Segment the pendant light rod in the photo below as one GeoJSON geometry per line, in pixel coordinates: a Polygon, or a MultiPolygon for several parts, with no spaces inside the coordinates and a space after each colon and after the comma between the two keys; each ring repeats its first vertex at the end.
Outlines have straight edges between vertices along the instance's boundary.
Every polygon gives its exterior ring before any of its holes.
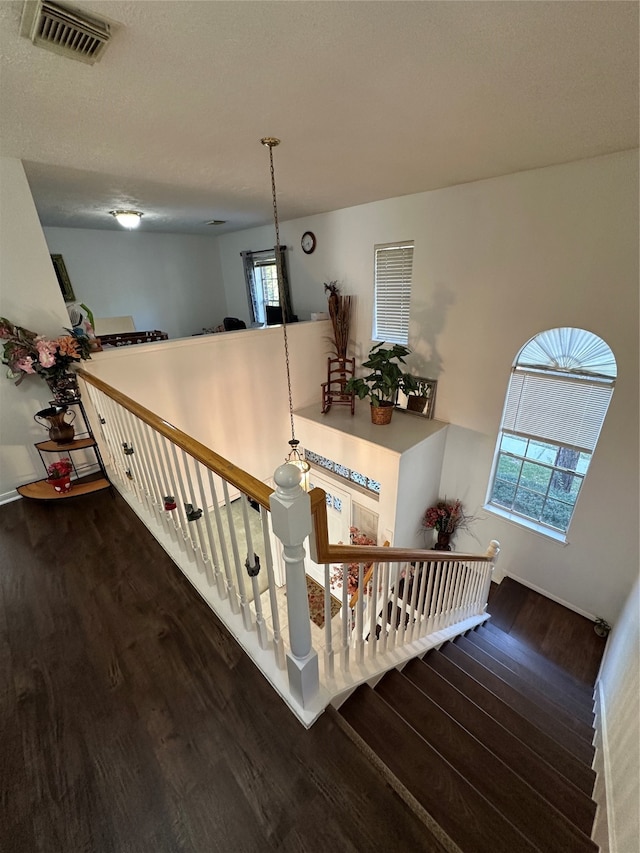
{"type": "Polygon", "coordinates": [[[282,262],[279,229],[279,224],[273,155],[273,148],[280,144],[280,139],[273,137],[263,137],[261,142],[269,151],[272,198],[276,243],[276,267],[278,282],[279,303],[282,315],[282,321],[285,357],[291,435],[291,439],[288,443],[292,448],[286,461],[295,462],[303,461],[305,466],[309,470],[308,464],[302,460],[297,449],[299,442],[295,437],[293,410],[287,325],[282,283],[283,279],[282,270],[282,262]]]}

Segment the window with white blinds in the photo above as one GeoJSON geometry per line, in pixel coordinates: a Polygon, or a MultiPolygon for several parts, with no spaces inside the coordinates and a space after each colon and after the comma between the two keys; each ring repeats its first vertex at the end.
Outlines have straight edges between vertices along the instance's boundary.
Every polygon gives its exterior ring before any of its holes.
{"type": "Polygon", "coordinates": [[[580,378],[564,377],[551,373],[533,373],[516,369],[512,376],[508,391],[502,428],[512,432],[542,439],[564,446],[592,452],[595,448],[613,391],[612,383],[580,378]]]}
{"type": "Polygon", "coordinates": [[[608,345],[592,333],[579,329],[563,328],[543,332],[524,346],[516,360],[509,383],[488,493],[486,507],[509,519],[564,541],[613,394],[617,363],[608,345]]]}
{"type": "Polygon", "coordinates": [[[373,340],[404,344],[408,344],[408,337],[413,259],[413,241],[374,246],[375,260],[375,296],[374,303],[373,340]]]}

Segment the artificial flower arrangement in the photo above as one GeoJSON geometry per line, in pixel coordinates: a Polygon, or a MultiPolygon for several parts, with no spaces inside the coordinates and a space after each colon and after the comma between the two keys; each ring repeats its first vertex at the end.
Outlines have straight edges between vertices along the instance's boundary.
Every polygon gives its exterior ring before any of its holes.
{"type": "Polygon", "coordinates": [[[443,498],[425,511],[422,523],[423,527],[429,529],[434,529],[440,532],[452,534],[459,529],[465,529],[472,519],[464,513],[461,501],[457,500],[449,501],[443,498]]]}
{"type": "MultiPolygon", "coordinates": [[[[349,595],[353,595],[358,590],[359,570],[359,562],[348,564],[347,571],[347,586],[349,595]]],[[[356,527],[349,527],[350,535],[350,544],[355,545],[377,545],[376,540],[363,533],[356,527]]],[[[340,568],[333,573],[331,577],[331,585],[342,583],[342,569],[340,568]]]]}
{"type": "Polygon", "coordinates": [[[91,358],[90,352],[91,346],[89,337],[80,330],[65,330],[69,333],[51,340],[27,329],[14,324],[5,318],[0,318],[0,339],[4,339],[2,362],[8,366],[7,377],[15,381],[16,386],[20,384],[26,375],[36,374],[45,379],[57,379],[66,374],[72,364],[91,358]]]}
{"type": "Polygon", "coordinates": [[[49,480],[55,480],[62,479],[69,476],[72,470],[72,464],[69,458],[64,458],[50,464],[47,468],[47,472],[49,480]]]}

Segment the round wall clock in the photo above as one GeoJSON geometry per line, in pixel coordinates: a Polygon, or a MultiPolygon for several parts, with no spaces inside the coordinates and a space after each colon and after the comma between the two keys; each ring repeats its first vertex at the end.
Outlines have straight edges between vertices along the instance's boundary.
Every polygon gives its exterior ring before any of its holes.
{"type": "Polygon", "coordinates": [[[311,254],[315,250],[316,246],[316,238],[313,232],[307,231],[302,235],[301,242],[301,247],[303,251],[307,254],[311,254]]]}

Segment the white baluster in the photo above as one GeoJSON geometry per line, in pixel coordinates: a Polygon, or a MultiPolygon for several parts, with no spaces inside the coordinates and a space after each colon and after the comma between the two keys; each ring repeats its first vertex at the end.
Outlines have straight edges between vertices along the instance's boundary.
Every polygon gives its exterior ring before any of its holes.
{"type": "Polygon", "coordinates": [[[138,418],[134,417],[131,420],[132,435],[135,451],[136,461],[143,489],[145,493],[147,506],[159,523],[160,515],[154,493],[150,478],[150,467],[146,451],[146,447],[142,438],[142,424],[138,418]]]}
{"type": "Polygon", "coordinates": [[[342,641],[340,657],[341,668],[343,672],[349,672],[349,646],[350,634],[352,629],[351,618],[351,611],[349,605],[349,595],[348,588],[349,568],[347,564],[341,564],[342,580],[342,622],[341,626],[342,630],[342,641]]]}
{"type": "Polygon", "coordinates": [[[371,589],[369,605],[369,625],[368,648],[368,658],[375,658],[377,651],[377,646],[376,629],[379,597],[378,596],[378,585],[379,563],[376,561],[373,566],[373,572],[371,580],[371,589]]]}
{"type": "Polygon", "coordinates": [[[121,424],[118,415],[118,408],[114,402],[109,398],[107,398],[108,412],[109,410],[108,422],[111,426],[111,433],[113,437],[112,455],[115,466],[119,473],[121,481],[129,491],[133,490],[133,484],[131,478],[127,477],[126,472],[128,468],[127,459],[123,453],[123,449],[124,437],[122,433],[121,424]]]}
{"type": "MultiPolygon", "coordinates": [[[[173,479],[172,472],[169,462],[166,444],[166,440],[154,431],[153,436],[153,440],[155,448],[155,454],[162,473],[163,505],[164,506],[164,497],[173,497],[177,504],[178,498],[175,483],[173,479]]],[[[165,509],[165,513],[166,519],[170,534],[175,541],[184,547],[184,543],[179,524],[179,520],[176,515],[176,510],[165,509]]]]}
{"type": "Polygon", "coordinates": [[[358,596],[356,601],[355,628],[356,663],[363,664],[364,654],[363,621],[364,597],[365,591],[363,587],[364,569],[364,564],[360,562],[358,565],[358,582],[357,586],[358,592],[358,596]]]}
{"type": "Polygon", "coordinates": [[[202,515],[206,511],[206,507],[198,507],[191,474],[191,465],[195,461],[182,449],[181,455],[187,486],[187,493],[194,512],[200,511],[200,518],[189,522],[197,535],[197,542],[195,534],[191,536],[194,549],[194,554],[197,568],[201,572],[206,571],[205,563],[206,551],[202,523],[202,515]]]}
{"type": "Polygon", "coordinates": [[[214,571],[213,567],[216,561],[216,552],[210,516],[207,504],[207,497],[204,489],[202,473],[202,469],[206,470],[202,464],[194,460],[195,472],[199,495],[200,504],[203,509],[205,526],[209,550],[202,544],[202,554],[204,562],[206,576],[209,586],[213,586],[215,582],[214,571]]]}
{"type": "Polygon", "coordinates": [[[160,470],[155,456],[153,442],[154,430],[146,424],[141,423],[141,433],[145,448],[145,457],[148,468],[148,473],[152,486],[156,515],[166,532],[169,532],[170,527],[166,511],[164,511],[164,503],[163,498],[165,493],[162,489],[160,474],[160,470]]]}
{"type": "Polygon", "coordinates": [[[173,472],[178,484],[178,493],[176,496],[177,507],[182,528],[182,533],[185,545],[185,552],[189,559],[195,560],[195,543],[192,537],[192,532],[186,514],[186,506],[188,493],[185,487],[178,458],[176,445],[169,441],[166,442],[171,453],[173,464],[173,472]]]}
{"type": "Polygon", "coordinates": [[[304,564],[305,551],[303,544],[311,530],[310,496],[299,486],[302,476],[300,470],[293,465],[285,464],[276,469],[274,476],[277,488],[270,498],[273,531],[283,544],[283,554],[286,570],[287,606],[289,627],[290,651],[287,655],[287,666],[291,693],[305,707],[319,689],[319,673],[317,653],[312,647],[308,598],[304,564]]]}
{"type": "Polygon", "coordinates": [[[422,562],[419,564],[420,576],[420,587],[418,601],[417,630],[415,635],[416,639],[422,637],[426,632],[426,628],[434,571],[432,563],[428,562],[422,562]]]}
{"type": "Polygon", "coordinates": [[[135,433],[135,426],[136,418],[127,410],[123,408],[121,411],[126,439],[127,448],[123,448],[128,464],[129,469],[134,476],[133,481],[138,499],[148,512],[152,512],[151,502],[145,485],[140,456],[135,433]]]}
{"type": "Polygon", "coordinates": [[[331,614],[330,564],[325,564],[324,569],[324,599],[325,621],[325,650],[324,654],[325,666],[325,673],[328,678],[334,678],[334,657],[331,614]]]}
{"type": "Polygon", "coordinates": [[[226,541],[226,536],[218,501],[213,474],[209,471],[209,480],[213,501],[213,506],[217,532],[224,569],[224,581],[225,591],[223,597],[228,597],[232,612],[236,614],[240,612],[239,602],[234,583],[228,553],[226,541]]]}
{"type": "Polygon", "coordinates": [[[251,579],[256,619],[256,628],[258,635],[259,644],[262,649],[267,649],[267,637],[266,624],[264,620],[260,595],[258,579],[258,575],[254,573],[257,564],[248,512],[249,508],[248,498],[244,495],[241,496],[243,520],[247,544],[247,557],[248,573],[251,579]]]}
{"type": "Polygon", "coordinates": [[[228,527],[236,573],[236,580],[239,599],[239,604],[245,630],[252,631],[253,627],[250,608],[247,598],[244,580],[244,566],[240,557],[232,510],[227,481],[223,479],[222,481],[225,506],[228,527]]]}
{"type": "Polygon", "coordinates": [[[406,636],[406,642],[412,642],[416,631],[419,614],[417,610],[418,592],[420,584],[421,575],[419,563],[412,567],[409,563],[407,566],[407,571],[410,575],[412,589],[409,610],[410,616],[408,630],[408,636],[406,636]]]}
{"type": "Polygon", "coordinates": [[[443,564],[440,561],[431,563],[434,576],[433,583],[429,603],[429,613],[427,621],[427,635],[433,633],[435,629],[440,597],[444,585],[443,564]]]}
{"type": "Polygon", "coordinates": [[[398,603],[399,599],[398,590],[398,586],[400,575],[400,564],[395,562],[392,566],[392,578],[391,609],[388,618],[390,622],[389,631],[388,647],[391,651],[395,648],[398,636],[398,603]]]}
{"type": "Polygon", "coordinates": [[[406,633],[407,618],[410,617],[408,611],[408,595],[410,580],[410,568],[409,563],[405,563],[403,571],[404,573],[404,578],[402,599],[401,606],[400,622],[398,636],[398,645],[404,645],[406,633]]]}
{"type": "Polygon", "coordinates": [[[387,651],[389,624],[388,610],[390,593],[389,578],[389,572],[390,564],[386,561],[383,565],[383,572],[382,589],[380,614],[381,622],[381,630],[380,634],[381,642],[381,651],[383,654],[387,651]]]}

